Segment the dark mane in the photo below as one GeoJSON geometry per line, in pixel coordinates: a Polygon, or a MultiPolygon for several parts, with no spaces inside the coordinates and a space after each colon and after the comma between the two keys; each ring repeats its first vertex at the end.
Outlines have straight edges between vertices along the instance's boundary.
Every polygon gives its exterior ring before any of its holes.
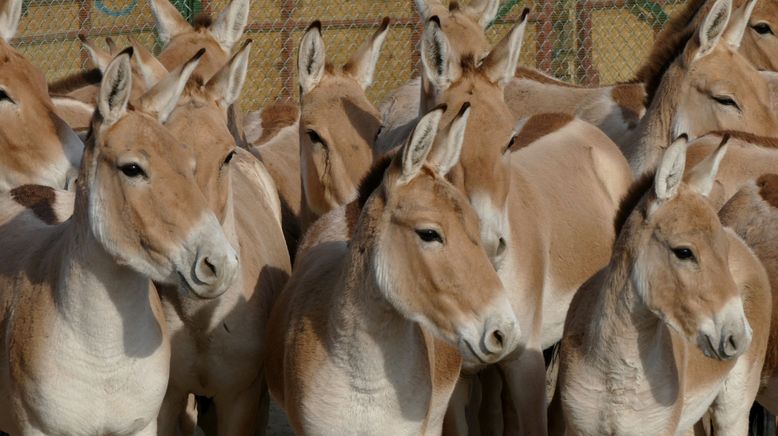
{"type": "Polygon", "coordinates": [[[655,175],[655,171],[649,171],[645,173],[631,185],[628,191],[622,199],[619,205],[619,208],[615,217],[614,222],[615,233],[617,238],[628,218],[640,201],[653,185],[655,175]]]}
{"type": "Polygon", "coordinates": [[[695,33],[694,29],[689,27],[673,33],[657,39],[657,41],[654,45],[648,59],[638,71],[636,75],[636,81],[645,83],[646,99],[646,108],[651,104],[661,83],[663,77],[672,64],[683,52],[688,42],[695,33]]]}
{"type": "Polygon", "coordinates": [[[63,95],[86,86],[95,85],[99,84],[102,79],[102,74],[100,70],[96,68],[87,70],[83,70],[60,79],[53,82],[49,83],[49,92],[53,94],[58,94],[63,95]]]}
{"type": "Polygon", "coordinates": [[[192,24],[195,30],[197,30],[210,27],[212,25],[213,21],[212,17],[206,13],[199,13],[194,19],[192,24]]]}
{"type": "Polygon", "coordinates": [[[393,155],[389,154],[390,155],[385,155],[373,163],[371,168],[361,181],[359,186],[358,205],[360,210],[363,208],[370,196],[381,184],[385,173],[392,161],[393,155]]]}
{"type": "Polygon", "coordinates": [[[748,132],[725,130],[715,131],[707,133],[714,135],[723,137],[728,135],[732,138],[737,139],[766,148],[778,148],[778,138],[759,136],[748,132]]]}
{"type": "Polygon", "coordinates": [[[460,62],[463,74],[464,75],[471,73],[479,72],[479,66],[476,60],[474,54],[468,53],[463,56],[460,62]]]}

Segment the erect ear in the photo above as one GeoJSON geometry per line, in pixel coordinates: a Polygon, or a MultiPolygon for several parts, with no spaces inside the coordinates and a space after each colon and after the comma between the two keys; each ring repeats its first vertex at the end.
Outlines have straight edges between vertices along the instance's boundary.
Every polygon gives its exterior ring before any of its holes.
{"type": "Polygon", "coordinates": [[[711,53],[718,44],[726,28],[730,18],[732,4],[732,0],[716,0],[716,1],[701,24],[697,31],[697,38],[699,45],[691,58],[693,62],[711,53]]]}
{"type": "Polygon", "coordinates": [[[525,8],[518,22],[513,28],[491,51],[484,60],[481,68],[494,83],[498,83],[503,87],[507,85],[514,76],[519,60],[523,38],[529,12],[529,9],[525,8]]]}
{"type": "Polygon", "coordinates": [[[134,59],[140,73],[144,80],[147,89],[151,89],[168,74],[167,68],[140,42],[132,36],[127,37],[134,50],[135,54],[134,59]]]}
{"type": "Polygon", "coordinates": [[[682,181],[686,158],[687,143],[688,139],[684,133],[667,148],[657,169],[654,182],[656,197],[661,201],[669,200],[675,196],[682,181]]]}
{"type": "Polygon", "coordinates": [[[369,40],[364,43],[354,54],[344,67],[344,71],[348,73],[358,81],[364,90],[372,84],[376,65],[380,55],[381,48],[384,42],[387,32],[390,19],[385,16],[380,27],[372,36],[369,40]]]}
{"type": "Polygon", "coordinates": [[[450,171],[459,161],[464,140],[467,123],[470,112],[470,103],[468,102],[463,104],[459,112],[453,120],[450,125],[445,139],[437,142],[428,159],[429,163],[439,175],[443,176],[447,175],[450,171]]]}
{"type": "Polygon", "coordinates": [[[249,57],[252,41],[248,39],[240,49],[208,82],[206,87],[210,95],[218,100],[221,107],[226,108],[238,100],[243,86],[245,82],[249,61],[249,57]]]}
{"type": "Polygon", "coordinates": [[[108,36],[106,38],[105,36],[105,41],[108,48],[108,52],[112,55],[110,56],[115,56],[117,53],[117,47],[115,42],[112,37],[108,36]]]}
{"type": "Polygon", "coordinates": [[[85,35],[79,33],[78,39],[87,50],[91,60],[95,67],[99,69],[103,74],[108,65],[113,59],[110,53],[95,46],[92,42],[88,41],[85,35]]]}
{"type": "Polygon", "coordinates": [[[726,42],[732,47],[739,48],[743,37],[748,26],[750,18],[756,3],[756,0],[747,0],[743,5],[735,10],[732,14],[728,25],[723,37],[726,42]]]}
{"type": "Polygon", "coordinates": [[[302,90],[302,94],[306,94],[318,85],[324,74],[326,57],[324,43],[321,34],[321,23],[317,20],[310,25],[303,36],[300,45],[298,55],[298,66],[299,82],[302,90]]]}
{"type": "Polygon", "coordinates": [[[724,157],[728,147],[727,144],[730,138],[728,134],[725,134],[716,150],[700,162],[693,168],[689,172],[686,178],[688,185],[700,194],[706,197],[709,195],[713,187],[721,162],[724,157]]]}
{"type": "Polygon", "coordinates": [[[0,2],[0,38],[4,39],[7,42],[11,41],[15,35],[17,31],[22,12],[22,6],[23,0],[4,0],[4,2],[0,2]]]}
{"type": "Polygon", "coordinates": [[[242,37],[248,18],[250,8],[250,4],[249,0],[233,0],[222,12],[215,21],[209,28],[212,33],[225,51],[229,53],[237,41],[242,37]]]}
{"type": "Polygon", "coordinates": [[[163,47],[167,45],[173,37],[193,30],[191,26],[183,17],[177,9],[167,0],[148,0],[151,9],[156,21],[156,27],[158,35],[163,47]]]}
{"type": "Polygon", "coordinates": [[[421,59],[425,76],[438,94],[444,92],[450,85],[462,76],[459,54],[455,53],[441,27],[439,17],[433,16],[427,22],[422,36],[421,47],[421,59]]]}
{"type": "Polygon", "coordinates": [[[496,17],[499,10],[500,0],[474,0],[463,10],[473,17],[485,30],[496,17]]]}
{"type": "Polygon", "coordinates": [[[102,119],[102,126],[111,126],[125,115],[132,85],[132,75],[130,61],[133,51],[131,46],[124,50],[108,64],[104,73],[97,98],[97,107],[102,119]]]}
{"type": "Polygon", "coordinates": [[[429,19],[432,14],[432,8],[436,6],[443,7],[443,5],[440,0],[414,0],[415,5],[418,13],[423,23],[424,22],[429,19]]]}
{"type": "Polygon", "coordinates": [[[400,157],[402,165],[402,172],[398,182],[402,183],[406,183],[416,177],[424,164],[430,151],[437,133],[439,123],[442,116],[445,111],[445,106],[439,106],[426,114],[420,119],[410,137],[400,152],[400,157]]]}
{"type": "Polygon", "coordinates": [[[143,111],[150,114],[154,114],[161,123],[165,123],[175,108],[188,80],[200,61],[205,52],[205,48],[201,48],[190,60],[168,73],[163,79],[147,92],[139,98],[139,108],[143,111]]]}

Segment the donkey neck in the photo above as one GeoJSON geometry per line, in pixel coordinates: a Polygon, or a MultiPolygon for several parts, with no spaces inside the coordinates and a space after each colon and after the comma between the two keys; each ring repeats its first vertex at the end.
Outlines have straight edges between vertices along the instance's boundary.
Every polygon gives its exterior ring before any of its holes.
{"type": "Polygon", "coordinates": [[[352,243],[337,288],[343,290],[333,295],[333,307],[337,308],[330,317],[328,324],[328,333],[334,363],[349,374],[352,384],[359,392],[371,395],[392,390],[396,392],[398,399],[420,394],[421,390],[430,383],[427,350],[420,326],[400,314],[382,294],[372,270],[373,246],[359,236],[359,231],[352,243]]]}
{"type": "Polygon", "coordinates": [[[82,345],[98,355],[124,356],[128,354],[146,355],[154,351],[146,348],[152,344],[158,347],[162,333],[156,323],[150,296],[150,280],[143,275],[117,263],[96,240],[90,230],[84,228],[85,221],[75,217],[66,223],[59,272],[53,295],[56,308],[60,316],[72,329],[72,334],[80,337],[82,345]]]}
{"type": "MultiPolygon", "coordinates": [[[[637,128],[633,132],[632,137],[627,143],[624,152],[633,172],[637,176],[656,167],[665,149],[672,142],[674,135],[687,132],[674,132],[679,100],[678,91],[675,86],[667,85],[673,79],[666,77],[637,128]]],[[[667,76],[674,73],[668,71],[667,76]]]]}

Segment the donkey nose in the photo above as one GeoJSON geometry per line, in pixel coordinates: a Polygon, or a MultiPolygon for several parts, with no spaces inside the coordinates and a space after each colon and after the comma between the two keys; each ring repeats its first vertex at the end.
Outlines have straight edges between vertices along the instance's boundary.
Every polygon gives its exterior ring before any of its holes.
{"type": "Polygon", "coordinates": [[[197,279],[201,282],[208,285],[212,285],[217,282],[219,275],[219,270],[215,264],[210,260],[208,256],[202,256],[197,262],[195,270],[195,274],[197,279]]]}
{"type": "Polygon", "coordinates": [[[500,357],[510,350],[517,336],[517,329],[514,321],[510,320],[500,320],[502,321],[489,323],[488,327],[485,330],[482,339],[482,348],[486,356],[490,358],[496,359],[500,357]]]}
{"type": "Polygon", "coordinates": [[[721,358],[725,360],[734,358],[744,353],[750,344],[750,334],[749,336],[745,330],[741,332],[723,332],[719,346],[719,354],[721,358]]]}
{"type": "Polygon", "coordinates": [[[233,250],[225,250],[225,253],[206,253],[198,255],[193,269],[194,281],[199,283],[200,286],[192,287],[201,298],[213,298],[220,295],[228,289],[233,283],[238,271],[238,260],[236,254],[233,250]]]}

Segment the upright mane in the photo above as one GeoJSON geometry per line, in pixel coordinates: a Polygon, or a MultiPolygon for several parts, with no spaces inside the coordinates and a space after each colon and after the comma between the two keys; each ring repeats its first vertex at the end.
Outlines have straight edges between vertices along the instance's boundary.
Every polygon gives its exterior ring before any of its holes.
{"type": "Polygon", "coordinates": [[[49,83],[49,92],[52,94],[56,94],[63,95],[86,86],[99,84],[102,79],[102,74],[100,70],[96,68],[87,70],[83,70],[60,79],[53,82],[49,83]]]}
{"type": "Polygon", "coordinates": [[[637,72],[635,80],[646,84],[646,106],[650,105],[665,73],[674,60],[682,53],[689,40],[694,34],[696,29],[693,25],[699,12],[705,8],[706,0],[689,0],[685,7],[673,16],[656,38],[647,60],[637,72]]]}
{"type": "Polygon", "coordinates": [[[655,175],[655,170],[646,172],[630,186],[628,191],[622,199],[619,205],[619,208],[615,217],[614,222],[615,233],[617,238],[626,222],[628,218],[644,196],[653,186],[655,175]]]}
{"type": "Polygon", "coordinates": [[[213,22],[212,18],[209,14],[205,13],[199,13],[194,19],[192,24],[195,30],[197,30],[210,27],[213,22]]]}

